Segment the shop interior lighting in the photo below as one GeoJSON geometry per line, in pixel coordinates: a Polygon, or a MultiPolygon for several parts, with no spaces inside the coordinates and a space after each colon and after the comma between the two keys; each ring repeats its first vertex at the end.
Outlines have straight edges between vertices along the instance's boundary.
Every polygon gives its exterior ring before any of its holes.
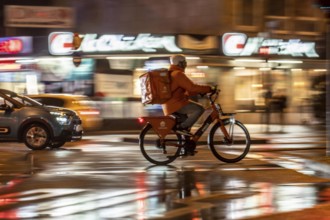
{"type": "Polygon", "coordinates": [[[206,66],[196,66],[197,69],[208,69],[210,67],[206,66]]]}
{"type": "Polygon", "coordinates": [[[11,63],[13,64],[1,64],[0,66],[0,70],[19,70],[21,69],[21,65],[19,64],[11,63]]]}
{"type": "Polygon", "coordinates": [[[305,82],[300,82],[302,81],[298,82],[294,82],[293,86],[294,85],[296,87],[301,87],[305,86],[305,82]]]}
{"type": "Polygon", "coordinates": [[[0,62],[5,63],[5,62],[12,63],[17,63],[18,60],[22,60],[27,58],[12,57],[7,57],[5,58],[0,58],[0,62]]]}
{"type": "Polygon", "coordinates": [[[328,70],[324,69],[315,69],[312,71],[317,72],[326,72],[328,70]]]}
{"type": "Polygon", "coordinates": [[[245,70],[247,68],[243,67],[235,67],[232,69],[237,70],[245,70]]]}
{"type": "Polygon", "coordinates": [[[144,60],[149,59],[149,57],[135,56],[114,56],[112,57],[106,57],[106,59],[113,60],[120,60],[135,59],[140,59],[144,60]]]}
{"type": "Polygon", "coordinates": [[[234,62],[265,62],[265,60],[261,59],[235,59],[234,62]]]}
{"type": "Polygon", "coordinates": [[[303,63],[303,61],[297,60],[270,60],[267,62],[272,63],[292,63],[290,64],[299,63],[303,63]]]}
{"type": "Polygon", "coordinates": [[[139,71],[147,71],[149,69],[143,68],[137,68],[134,70],[139,71]]]}
{"type": "Polygon", "coordinates": [[[302,71],[302,69],[291,69],[291,71],[296,72],[302,71]]]}
{"type": "Polygon", "coordinates": [[[41,61],[52,61],[61,60],[61,61],[70,60],[68,61],[72,60],[72,57],[41,57],[43,58],[39,58],[35,60],[36,62],[41,61]]]}
{"type": "Polygon", "coordinates": [[[201,58],[199,57],[191,56],[187,56],[186,59],[189,60],[197,60],[201,58]]]}
{"type": "Polygon", "coordinates": [[[272,69],[268,67],[262,67],[264,68],[259,68],[260,71],[270,71],[272,69]]]}
{"type": "Polygon", "coordinates": [[[239,77],[243,76],[254,76],[258,74],[254,71],[248,70],[244,70],[242,71],[235,71],[234,75],[239,77]]]}
{"type": "Polygon", "coordinates": [[[21,64],[31,63],[35,63],[38,61],[35,59],[18,59],[14,62],[21,64]]]}

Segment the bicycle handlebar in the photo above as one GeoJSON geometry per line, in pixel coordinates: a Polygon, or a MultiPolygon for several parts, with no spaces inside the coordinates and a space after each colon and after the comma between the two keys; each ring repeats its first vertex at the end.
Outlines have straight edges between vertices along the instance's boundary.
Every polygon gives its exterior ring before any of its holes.
{"type": "Polygon", "coordinates": [[[216,88],[211,93],[207,94],[207,96],[211,103],[213,103],[218,97],[221,90],[217,88],[217,85],[216,88]],[[214,97],[214,98],[211,97],[215,96],[214,97]]]}

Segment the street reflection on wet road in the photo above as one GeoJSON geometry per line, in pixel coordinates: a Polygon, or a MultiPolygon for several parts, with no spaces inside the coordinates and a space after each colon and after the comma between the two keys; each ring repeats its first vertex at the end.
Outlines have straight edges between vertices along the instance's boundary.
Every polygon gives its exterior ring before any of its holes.
{"type": "Polygon", "coordinates": [[[328,180],[309,176],[272,164],[250,158],[235,164],[225,164],[214,159],[206,147],[199,148],[198,154],[194,157],[178,160],[170,166],[153,166],[143,159],[137,146],[121,143],[98,143],[98,145],[70,145],[64,149],[39,151],[3,151],[7,159],[1,158],[0,219],[28,219],[34,218],[57,219],[130,219],[237,219],[308,208],[321,203],[330,202],[330,186],[328,180]]]}

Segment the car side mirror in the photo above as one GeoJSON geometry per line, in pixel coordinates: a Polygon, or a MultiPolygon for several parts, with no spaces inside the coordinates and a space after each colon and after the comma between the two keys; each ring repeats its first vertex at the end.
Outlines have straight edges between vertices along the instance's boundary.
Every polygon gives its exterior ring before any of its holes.
{"type": "Polygon", "coordinates": [[[8,104],[1,104],[0,106],[0,110],[3,110],[8,111],[12,109],[8,104]]]}

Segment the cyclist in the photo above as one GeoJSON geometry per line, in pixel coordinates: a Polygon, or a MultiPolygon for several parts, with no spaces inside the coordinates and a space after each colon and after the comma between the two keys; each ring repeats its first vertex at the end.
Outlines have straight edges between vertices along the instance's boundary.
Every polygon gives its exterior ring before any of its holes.
{"type": "Polygon", "coordinates": [[[198,85],[193,82],[186,76],[184,72],[187,65],[186,59],[184,55],[179,54],[170,57],[170,64],[171,64],[169,69],[171,73],[171,85],[172,97],[166,102],[162,106],[163,111],[165,115],[169,115],[175,113],[183,114],[187,116],[187,119],[180,124],[176,129],[177,133],[187,136],[192,136],[190,130],[193,125],[203,113],[205,110],[203,106],[196,102],[192,101],[189,97],[199,94],[204,94],[214,92],[215,88],[207,85],[198,85]]]}

